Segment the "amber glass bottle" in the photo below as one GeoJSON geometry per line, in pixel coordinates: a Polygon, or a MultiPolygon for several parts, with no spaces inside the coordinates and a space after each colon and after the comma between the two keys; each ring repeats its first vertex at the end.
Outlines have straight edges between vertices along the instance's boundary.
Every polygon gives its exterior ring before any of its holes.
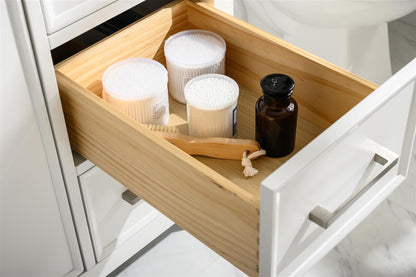
{"type": "Polygon", "coordinates": [[[288,155],[294,150],[296,133],[298,107],[296,102],[292,96],[295,84],[292,78],[283,74],[271,74],[263,78],[260,83],[264,95],[259,98],[255,106],[256,116],[256,139],[259,143],[262,149],[266,149],[266,155],[270,157],[282,157],[288,155]]]}

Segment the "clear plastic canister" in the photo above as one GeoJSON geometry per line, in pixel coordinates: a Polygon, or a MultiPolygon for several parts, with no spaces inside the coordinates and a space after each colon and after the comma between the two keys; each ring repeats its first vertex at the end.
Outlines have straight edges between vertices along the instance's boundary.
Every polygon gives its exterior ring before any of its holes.
{"type": "Polygon", "coordinates": [[[187,110],[189,135],[197,137],[232,137],[236,134],[237,118],[237,105],[239,93],[239,88],[237,83],[232,79],[224,75],[218,74],[207,74],[196,77],[189,81],[185,87],[185,96],[187,104],[187,110]]]}
{"type": "Polygon", "coordinates": [[[203,74],[214,73],[225,74],[225,59],[226,45],[224,40],[218,35],[212,32],[204,30],[186,30],[173,35],[166,40],[164,49],[169,77],[169,91],[173,98],[179,102],[185,103],[184,88],[188,81],[195,77],[203,74]]]}
{"type": "Polygon", "coordinates": [[[104,73],[102,78],[103,88],[103,98],[109,103],[132,118],[141,123],[151,124],[166,125],[169,120],[169,113],[168,90],[167,85],[168,77],[167,71],[163,65],[154,60],[143,58],[129,58],[118,62],[109,67],[104,73]]]}

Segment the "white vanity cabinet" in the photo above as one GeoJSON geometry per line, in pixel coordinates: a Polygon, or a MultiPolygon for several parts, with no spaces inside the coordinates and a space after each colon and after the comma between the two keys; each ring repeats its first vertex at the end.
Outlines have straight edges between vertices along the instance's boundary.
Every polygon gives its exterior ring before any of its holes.
{"type": "MultiPolygon", "coordinates": [[[[174,1],[173,3],[56,66],[56,74],[65,116],[72,147],[128,188],[239,268],[248,274],[265,276],[301,274],[327,253],[359,223],[406,178],[415,134],[416,99],[415,95],[416,59],[378,89],[371,83],[309,54],[287,43],[203,3],[195,1],[174,1]],[[254,104],[260,94],[259,80],[270,72],[283,72],[292,76],[296,84],[295,96],[299,106],[299,114],[295,152],[290,156],[278,159],[262,158],[255,164],[261,174],[249,179],[242,177],[240,162],[189,156],[117,110],[101,98],[101,77],[106,68],[116,61],[133,56],[143,56],[164,62],[163,43],[171,34],[191,28],[199,28],[217,32],[227,42],[226,73],[239,83],[240,89],[237,135],[243,138],[254,138],[254,104]]],[[[171,124],[184,124],[186,117],[185,106],[170,101],[171,124]]]]}
{"type": "Polygon", "coordinates": [[[24,15],[20,5],[6,6],[6,1],[0,0],[1,52],[0,125],[0,276],[76,276],[84,270],[73,223],[51,131],[26,27],[21,24],[22,17],[12,17],[18,14],[24,15]]]}
{"type": "MultiPolygon", "coordinates": [[[[204,3],[178,0],[61,63],[53,68],[48,47],[52,45],[53,35],[47,35],[41,16],[39,3],[26,1],[31,32],[45,35],[32,37],[36,50],[45,96],[49,109],[56,142],[66,179],[72,209],[81,211],[80,204],[85,203],[84,214],[73,212],[87,273],[104,272],[96,271],[110,255],[106,254],[113,240],[104,239],[99,227],[91,227],[102,217],[92,214],[102,205],[96,181],[115,180],[155,208],[250,276],[300,275],[327,253],[358,224],[407,177],[411,152],[415,136],[416,114],[415,80],[416,76],[416,60],[379,87],[216,9],[204,3]],[[300,106],[295,153],[282,159],[261,158],[253,162],[261,172],[252,179],[242,178],[240,162],[191,157],[109,105],[101,97],[101,77],[106,68],[120,59],[136,56],[151,58],[164,63],[163,43],[171,34],[191,28],[198,28],[214,31],[223,37],[227,44],[226,73],[239,83],[240,89],[237,135],[244,138],[254,138],[254,104],[260,94],[259,80],[270,72],[286,73],[294,78],[296,83],[295,98],[300,106]],[[79,189],[68,141],[68,137],[73,148],[101,169],[95,177],[80,177],[82,185],[79,189]]],[[[186,123],[186,110],[183,105],[170,101],[171,125],[186,123]]],[[[109,202],[119,203],[122,187],[114,184],[109,202]]]]}

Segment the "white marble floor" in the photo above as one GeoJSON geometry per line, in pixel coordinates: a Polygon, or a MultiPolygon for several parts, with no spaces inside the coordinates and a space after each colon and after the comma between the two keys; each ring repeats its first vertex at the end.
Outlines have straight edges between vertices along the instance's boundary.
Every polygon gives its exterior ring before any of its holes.
{"type": "Polygon", "coordinates": [[[348,236],[342,241],[325,257],[305,275],[309,277],[345,277],[349,276],[360,277],[407,277],[416,276],[416,214],[401,207],[390,200],[386,200],[348,236]]]}
{"type": "MultiPolygon", "coordinates": [[[[416,276],[416,214],[405,209],[387,199],[347,237],[340,243],[325,257],[304,276],[310,277],[409,277],[416,276]]],[[[110,275],[122,277],[151,276],[172,277],[176,276],[225,277],[239,277],[247,276],[185,231],[175,225],[159,239],[141,251],[124,265],[110,275]]]]}
{"type": "MultiPolygon", "coordinates": [[[[391,197],[385,201],[326,256],[305,275],[309,277],[412,277],[416,276],[416,154],[412,166],[412,178],[393,193],[391,197]]],[[[189,234],[178,227],[174,226],[150,245],[138,253],[122,266],[113,272],[111,276],[127,277],[134,276],[247,276],[189,234]]],[[[416,56],[416,28],[401,21],[397,21],[390,24],[390,43],[393,71],[397,71],[402,66],[416,56]]]]}
{"type": "Polygon", "coordinates": [[[146,247],[130,260],[127,263],[133,262],[121,271],[112,272],[120,277],[139,276],[183,277],[200,276],[210,276],[237,277],[246,275],[233,266],[228,262],[196,239],[188,233],[175,225],[164,234],[161,239],[154,241],[150,247],[146,247]]]}

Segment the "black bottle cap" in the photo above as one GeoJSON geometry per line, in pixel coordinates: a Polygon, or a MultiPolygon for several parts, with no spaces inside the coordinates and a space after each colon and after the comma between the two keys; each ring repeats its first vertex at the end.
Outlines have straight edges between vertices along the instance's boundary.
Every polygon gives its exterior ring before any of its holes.
{"type": "Polygon", "coordinates": [[[274,73],[276,74],[271,74],[266,76],[261,80],[260,85],[262,89],[264,95],[274,98],[285,98],[291,96],[293,92],[295,84],[293,79],[287,75],[278,73],[274,73]]]}

